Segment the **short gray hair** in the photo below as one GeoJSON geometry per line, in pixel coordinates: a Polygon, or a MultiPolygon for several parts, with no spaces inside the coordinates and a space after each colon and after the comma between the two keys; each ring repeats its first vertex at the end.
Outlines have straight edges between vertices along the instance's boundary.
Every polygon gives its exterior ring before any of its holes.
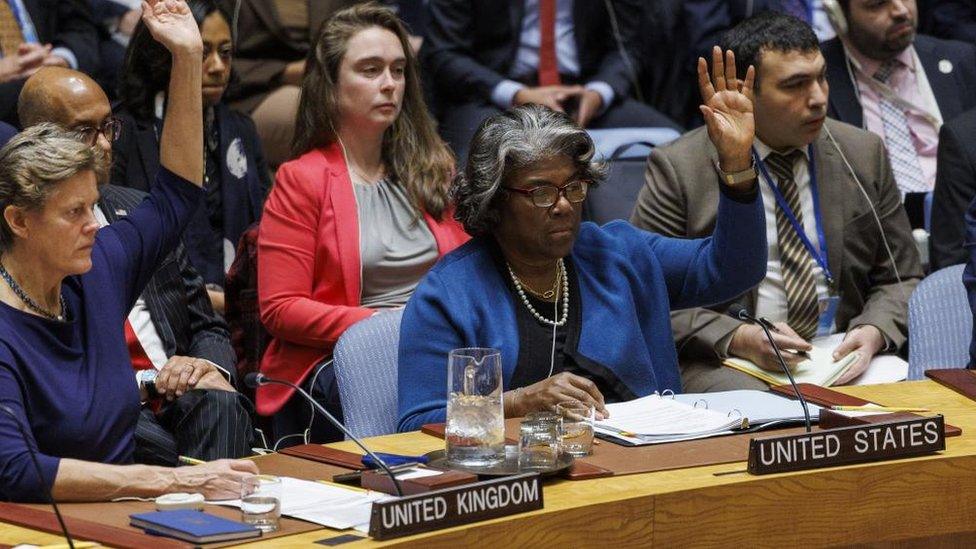
{"type": "Polygon", "coordinates": [[[512,172],[553,156],[568,156],[577,167],[580,177],[592,181],[591,186],[598,185],[605,177],[605,166],[594,161],[595,147],[588,133],[567,116],[542,106],[529,104],[517,107],[490,117],[482,123],[472,140],[465,169],[455,177],[451,193],[455,208],[455,217],[473,237],[491,232],[498,222],[500,190],[512,172]]]}
{"type": "Polygon", "coordinates": [[[42,123],[24,130],[10,140],[0,151],[0,252],[8,251],[13,243],[14,236],[2,213],[9,205],[31,210],[42,208],[45,201],[57,184],[83,171],[98,171],[107,160],[102,151],[83,142],[78,134],[50,123],[42,123]]]}

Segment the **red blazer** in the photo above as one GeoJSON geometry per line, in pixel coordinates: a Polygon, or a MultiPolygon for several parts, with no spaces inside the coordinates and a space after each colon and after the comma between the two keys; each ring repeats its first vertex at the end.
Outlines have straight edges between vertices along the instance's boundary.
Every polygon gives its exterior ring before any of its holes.
{"type": "MultiPolygon", "coordinates": [[[[331,353],[339,337],[353,324],[372,315],[374,310],[361,307],[361,277],[359,223],[355,195],[341,148],[334,144],[325,148],[314,150],[282,165],[277,173],[275,184],[266,202],[258,238],[258,293],[261,321],[273,337],[261,362],[261,371],[271,377],[282,378],[297,384],[302,382],[314,366],[331,353]]],[[[425,212],[424,217],[435,239],[441,256],[467,241],[469,237],[449,213],[437,221],[425,212]]],[[[279,385],[268,385],[257,390],[257,411],[264,416],[277,412],[292,395],[293,389],[279,385]]]]}

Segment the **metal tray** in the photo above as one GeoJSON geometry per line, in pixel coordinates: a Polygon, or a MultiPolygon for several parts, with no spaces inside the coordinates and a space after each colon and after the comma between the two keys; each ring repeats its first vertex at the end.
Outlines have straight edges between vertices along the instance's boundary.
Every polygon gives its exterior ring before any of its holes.
{"type": "Polygon", "coordinates": [[[489,477],[514,475],[523,472],[534,472],[544,476],[552,476],[570,467],[576,459],[570,454],[560,452],[555,466],[544,470],[534,469],[523,471],[519,470],[518,462],[519,450],[517,445],[505,445],[505,460],[490,467],[468,467],[451,464],[446,461],[446,450],[437,450],[426,454],[428,461],[427,465],[432,468],[445,470],[446,469],[468,472],[476,475],[489,477]]]}

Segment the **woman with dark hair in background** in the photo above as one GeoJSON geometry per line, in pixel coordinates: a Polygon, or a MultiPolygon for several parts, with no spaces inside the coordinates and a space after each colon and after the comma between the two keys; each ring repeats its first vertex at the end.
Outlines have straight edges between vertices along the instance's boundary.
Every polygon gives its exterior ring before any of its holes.
{"type": "MultiPolygon", "coordinates": [[[[296,159],[281,165],[265,209],[258,242],[258,286],[261,320],[273,338],[260,366],[267,376],[308,384],[331,412],[341,412],[332,367],[315,367],[331,355],[335,342],[349,326],[384,309],[404,306],[417,283],[439,257],[467,240],[467,235],[452,217],[448,193],[454,158],[438,136],[422,96],[416,59],[403,26],[391,10],[375,5],[360,5],[339,12],[323,26],[304,77],[293,146],[296,159]]],[[[310,422],[308,404],[292,397],[292,390],[275,384],[257,390],[257,410],[264,415],[274,414],[276,438],[309,430],[316,441],[336,440],[342,435],[319,420],[320,429],[310,422]]]]}
{"type": "MultiPolygon", "coordinates": [[[[214,0],[191,0],[188,5],[199,27],[204,44],[202,84],[205,136],[204,188],[206,193],[205,207],[199,208],[183,236],[191,261],[205,281],[215,310],[221,314],[224,310],[224,276],[233,260],[238,240],[247,227],[259,219],[271,178],[253,122],[247,115],[232,110],[221,100],[230,78],[233,49],[229,15],[220,9],[214,0]]],[[[113,184],[148,191],[159,168],[159,137],[166,106],[166,88],[171,68],[171,57],[152,38],[144,25],[139,25],[128,48],[120,88],[121,109],[117,113],[124,127],[113,146],[114,163],[111,180],[113,184]]]]}

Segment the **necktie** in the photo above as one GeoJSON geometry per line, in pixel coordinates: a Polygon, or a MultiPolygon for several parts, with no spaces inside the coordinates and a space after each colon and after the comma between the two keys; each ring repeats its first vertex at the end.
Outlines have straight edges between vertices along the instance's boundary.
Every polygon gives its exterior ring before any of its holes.
{"type": "MultiPolygon", "coordinates": [[[[819,318],[819,309],[813,260],[782,208],[776,207],[777,239],[780,253],[781,267],[787,297],[788,323],[801,337],[808,340],[816,335],[819,318]]],[[[800,151],[794,151],[786,155],[772,153],[764,160],[778,181],[779,190],[802,228],[803,222],[799,194],[793,173],[793,165],[804,154],[800,151]]]]}
{"type": "MultiPolygon", "coordinates": [[[[912,141],[906,114],[899,106],[887,99],[880,93],[879,104],[884,131],[884,140],[888,150],[892,167],[897,185],[903,193],[920,192],[925,192],[929,190],[923,175],[917,152],[912,141]]],[[[880,82],[886,83],[893,73],[898,67],[899,61],[893,59],[883,64],[873,77],[880,82]]]]}
{"type": "Polygon", "coordinates": [[[145,351],[142,345],[128,320],[125,320],[124,327],[126,342],[134,370],[143,370],[155,368],[145,351]]]}
{"type": "Polygon", "coordinates": [[[807,0],[780,0],[780,10],[784,13],[791,15],[809,24],[812,23],[809,19],[809,14],[807,6],[807,0]]]}
{"type": "Polygon", "coordinates": [[[540,41],[538,71],[538,86],[545,86],[559,85],[561,83],[558,68],[555,43],[555,30],[556,0],[539,0],[539,15],[540,41]]]}
{"type": "Polygon", "coordinates": [[[20,25],[7,0],[0,0],[0,49],[4,56],[16,55],[19,45],[24,42],[24,37],[20,25]]]}

